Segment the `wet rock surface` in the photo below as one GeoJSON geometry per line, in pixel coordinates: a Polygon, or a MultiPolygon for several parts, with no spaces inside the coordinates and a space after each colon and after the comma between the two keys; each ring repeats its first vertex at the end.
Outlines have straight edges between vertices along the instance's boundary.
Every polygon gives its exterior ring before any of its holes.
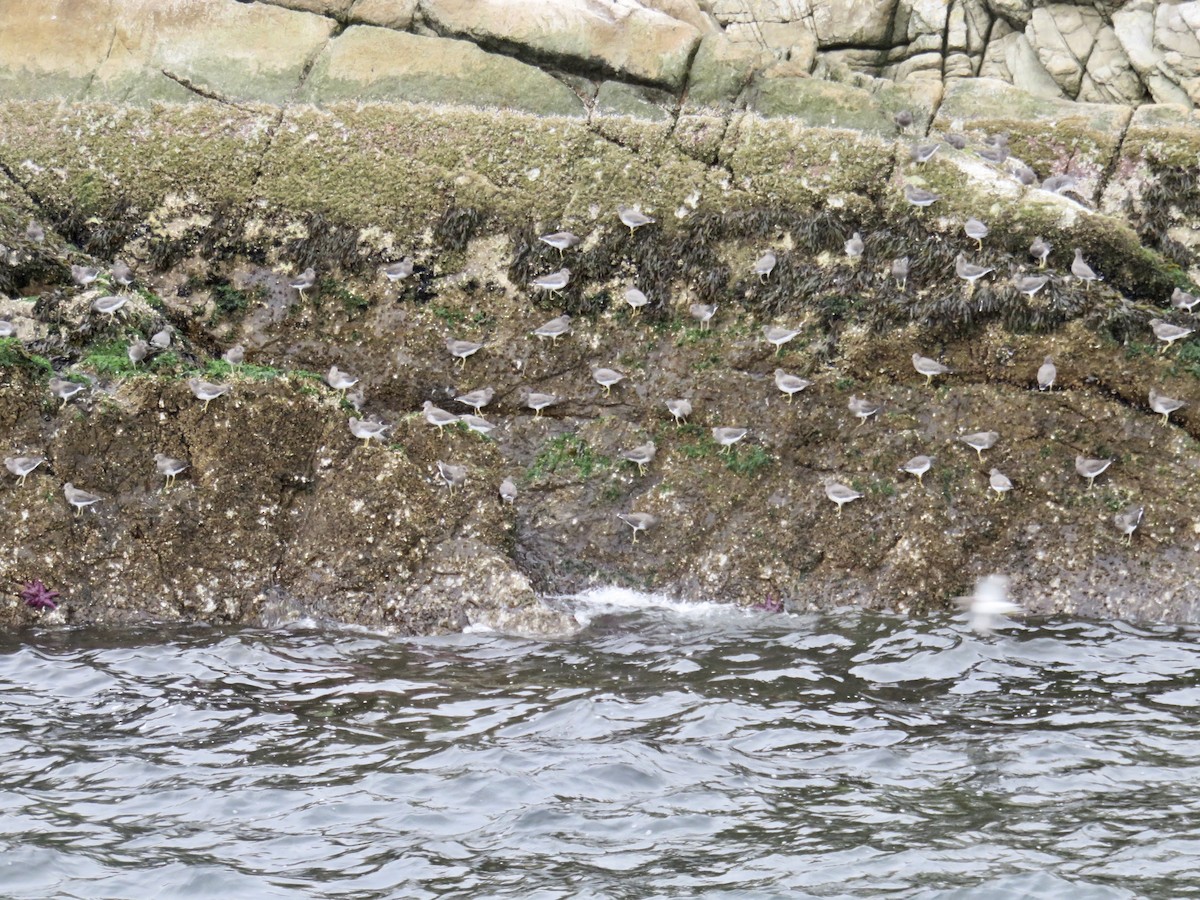
{"type": "Polygon", "coordinates": [[[1148,321],[1195,322],[1170,297],[1200,280],[1200,131],[1187,25],[1193,4],[803,4],[588,1],[553,5],[378,0],[152,4],[122,0],[101,14],[64,1],[0,9],[0,138],[0,314],[16,332],[0,342],[0,426],[8,452],[47,456],[23,486],[0,485],[0,562],[7,624],[183,619],[272,622],[315,616],[422,634],[474,625],[562,636],[575,626],[535,598],[601,582],[797,608],[848,603],[918,609],[944,604],[987,571],[1008,571],[1036,611],[1194,620],[1200,531],[1196,408],[1200,352],[1193,336],[1160,353],[1148,321]],[[468,412],[454,397],[489,385],[491,434],[427,425],[421,404],[468,412]],[[109,269],[119,259],[134,267],[134,287],[72,282],[71,264],[109,269]],[[1039,235],[1053,244],[1045,289],[1022,295],[1013,279],[1038,271],[1027,248],[1039,235]],[[20,586],[36,579],[61,592],[58,610],[34,612],[19,601],[20,586]],[[1072,465],[1076,455],[1116,460],[1090,491],[1072,465]],[[1165,426],[1147,407],[1150,388],[1188,402],[1165,426]],[[187,385],[196,376],[233,387],[204,410],[187,385]],[[1128,547],[1111,519],[1132,504],[1146,515],[1128,547]],[[173,341],[135,365],[126,351],[170,326],[173,341]],[[911,366],[916,351],[955,370],[930,385],[911,366]],[[185,459],[190,467],[167,491],[153,453],[185,459]],[[777,367],[813,382],[791,402],[774,386],[777,367]],[[957,254],[994,271],[972,288],[954,275],[957,254]],[[981,460],[957,438],[979,429],[1002,435],[981,460]],[[67,482],[101,497],[77,517],[62,493],[67,482]],[[749,435],[726,453],[712,438],[713,426],[747,427],[749,435]],[[386,423],[383,441],[355,439],[349,417],[386,423]],[[824,493],[831,478],[863,495],[839,511],[824,493]],[[1059,364],[1055,390],[1038,392],[1035,373],[1047,354],[1059,364]],[[897,468],[917,453],[936,457],[922,484],[897,468]],[[852,396],[880,402],[881,412],[862,426],[847,408],[852,396]],[[1087,286],[1069,274],[1076,246],[1101,278],[1087,286]],[[571,333],[543,342],[531,330],[565,313],[571,333]],[[51,376],[86,384],[66,405],[50,394],[51,376]],[[561,254],[537,236],[565,228],[582,240],[561,254]],[[570,267],[565,290],[535,291],[532,279],[570,267]],[[360,380],[343,394],[321,380],[333,364],[360,380]],[[657,220],[633,232],[615,214],[628,204],[657,220]],[[773,324],[800,332],[776,354],[762,329],[773,324]],[[651,441],[656,452],[644,472],[622,455],[651,441]],[[599,366],[626,376],[606,394],[590,373],[599,366]],[[445,349],[449,339],[484,345],[461,363],[445,349]],[[129,298],[113,318],[91,305],[114,292],[129,298]],[[905,201],[906,185],[940,198],[920,211],[905,201]],[[1001,501],[988,488],[992,467],[1015,485],[1001,501]],[[536,417],[525,401],[533,390],[559,399],[536,417]],[[664,401],[688,397],[693,414],[676,423],[664,401]],[[412,274],[392,284],[381,269],[404,258],[412,274]],[[962,232],[968,217],[989,225],[981,245],[962,232]],[[692,304],[717,305],[709,328],[692,317],[692,304]],[[654,517],[635,541],[624,513],[654,517]],[[779,260],[768,276],[752,270],[768,248],[779,260]],[[289,283],[311,266],[315,283],[301,295],[289,283]],[[940,143],[928,162],[915,162],[914,143],[940,143]],[[221,354],[243,345],[246,364],[231,369],[221,354]],[[631,285],[649,300],[638,312],[623,302],[631,285]],[[846,257],[843,245],[859,231],[862,256],[846,257]],[[517,487],[513,505],[498,496],[504,478],[517,487]],[[909,257],[907,281],[891,275],[899,257],[909,257]]]}

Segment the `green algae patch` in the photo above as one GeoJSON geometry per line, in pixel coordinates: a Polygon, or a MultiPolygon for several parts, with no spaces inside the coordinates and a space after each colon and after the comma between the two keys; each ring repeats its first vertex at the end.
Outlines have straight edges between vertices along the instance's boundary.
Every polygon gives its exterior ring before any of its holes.
{"type": "Polygon", "coordinates": [[[276,113],[267,109],[249,110],[214,103],[140,107],[94,104],[83,106],[44,101],[0,103],[0,162],[20,179],[34,199],[66,216],[72,210],[101,217],[118,211],[141,216],[161,205],[168,196],[201,199],[209,203],[248,201],[276,113]]]}
{"type": "Polygon", "coordinates": [[[386,229],[406,234],[426,228],[451,206],[481,210],[501,221],[584,221],[616,215],[616,205],[640,203],[645,211],[670,211],[689,193],[715,183],[717,176],[700,163],[675,152],[658,124],[624,119],[621,127],[635,131],[643,153],[601,136],[581,121],[466,108],[355,104],[323,109],[299,107],[289,111],[266,161],[258,188],[265,200],[287,210],[319,210],[340,221],[373,222],[386,229]]]}
{"type": "Polygon", "coordinates": [[[844,203],[853,203],[855,195],[869,197],[879,194],[892,167],[892,142],[857,131],[810,127],[800,122],[743,116],[729,130],[720,153],[720,161],[730,169],[739,188],[768,202],[790,203],[813,207],[823,206],[835,197],[844,203]]]}
{"type": "Polygon", "coordinates": [[[52,365],[45,357],[27,352],[18,338],[0,338],[0,369],[24,369],[41,381],[48,379],[53,373],[52,365]]]}

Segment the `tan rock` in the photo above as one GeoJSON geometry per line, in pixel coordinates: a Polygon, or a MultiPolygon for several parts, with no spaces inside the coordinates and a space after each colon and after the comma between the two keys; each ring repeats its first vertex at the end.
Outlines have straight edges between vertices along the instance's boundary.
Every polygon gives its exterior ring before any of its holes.
{"type": "Polygon", "coordinates": [[[92,74],[106,57],[113,42],[114,28],[106,7],[75,3],[70,0],[48,0],[38,4],[0,3],[0,96],[31,99],[80,96],[87,86],[92,74]]]}
{"type": "Polygon", "coordinates": [[[299,85],[307,61],[331,35],[336,23],[330,19],[268,5],[231,2],[166,4],[157,0],[127,0],[103,6],[62,0],[36,4],[0,4],[0,95],[25,98],[80,97],[134,101],[160,99],[188,101],[199,98],[192,87],[229,99],[286,102],[299,85]]]}
{"type": "Polygon", "coordinates": [[[1200,2],[1194,0],[1184,3],[1162,3],[1156,8],[1154,28],[1154,45],[1160,50],[1162,63],[1165,69],[1173,75],[1175,83],[1187,94],[1192,103],[1200,103],[1200,2]]]}
{"type": "Polygon", "coordinates": [[[351,9],[349,19],[353,22],[403,30],[411,28],[418,4],[417,0],[359,0],[351,9]]]}
{"type": "Polygon", "coordinates": [[[572,67],[600,68],[622,76],[678,90],[682,87],[689,61],[701,35],[698,28],[653,9],[618,0],[560,0],[554,4],[536,4],[520,0],[422,0],[422,14],[437,31],[480,41],[500,41],[525,49],[531,57],[567,59],[572,67]]]}
{"type": "Polygon", "coordinates": [[[1045,69],[1066,94],[1073,97],[1079,92],[1083,77],[1083,61],[1089,57],[1103,22],[1096,9],[1063,4],[1055,4],[1033,10],[1026,34],[1045,69]]]}
{"type": "Polygon", "coordinates": [[[301,97],[316,104],[344,100],[384,100],[492,106],[553,115],[584,115],[584,108],[577,95],[562,83],[541,70],[509,57],[485,52],[471,42],[410,34],[369,26],[352,26],[332,41],[314,65],[301,97]]]}
{"type": "Polygon", "coordinates": [[[259,0],[262,2],[296,11],[312,13],[324,16],[344,16],[354,4],[355,0],[259,0]]]}
{"type": "Polygon", "coordinates": [[[691,25],[702,33],[719,32],[720,28],[712,17],[702,10],[696,0],[641,0],[641,5],[648,9],[655,10],[680,21],[691,25]]]}
{"type": "Polygon", "coordinates": [[[887,42],[893,16],[893,8],[899,0],[840,0],[836,3],[827,2],[813,3],[812,18],[820,44],[846,44],[876,47],[883,47],[887,42]]]}
{"type": "Polygon", "coordinates": [[[724,33],[708,34],[703,38],[692,63],[688,86],[687,101],[690,106],[719,106],[734,101],[750,82],[756,71],[772,63],[774,59],[769,51],[747,44],[735,44],[724,33]]]}

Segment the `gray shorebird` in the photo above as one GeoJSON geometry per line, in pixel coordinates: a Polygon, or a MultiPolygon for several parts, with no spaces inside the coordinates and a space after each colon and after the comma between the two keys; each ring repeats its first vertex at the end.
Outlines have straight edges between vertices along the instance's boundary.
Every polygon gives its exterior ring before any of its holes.
{"type": "Polygon", "coordinates": [[[977,242],[978,248],[981,252],[983,248],[983,238],[987,237],[990,232],[986,224],[973,217],[969,217],[964,224],[964,231],[967,236],[977,242]]]}
{"type": "Polygon", "coordinates": [[[648,513],[638,512],[630,512],[628,513],[617,513],[618,518],[633,529],[633,536],[632,543],[636,544],[638,540],[638,532],[647,530],[654,525],[657,521],[656,517],[648,513]]]}
{"type": "Polygon", "coordinates": [[[861,498],[863,494],[835,480],[829,479],[824,483],[824,488],[827,498],[837,504],[838,516],[841,516],[843,505],[861,498]]]}
{"type": "Polygon", "coordinates": [[[810,386],[812,382],[800,377],[786,373],[783,369],[777,368],[774,372],[774,379],[776,387],[788,396],[788,402],[791,403],[794,395],[810,386]]]}
{"type": "Polygon", "coordinates": [[[459,421],[459,416],[444,410],[427,400],[423,404],[422,411],[425,422],[438,428],[439,436],[444,435],[444,427],[455,424],[459,421]]]}
{"type": "Polygon", "coordinates": [[[111,295],[98,298],[92,302],[91,309],[98,313],[109,317],[110,321],[126,304],[129,298],[119,295],[111,295]]]}
{"type": "Polygon", "coordinates": [[[1177,287],[1173,291],[1171,298],[1171,303],[1174,308],[1179,309],[1183,311],[1190,312],[1200,303],[1200,297],[1191,294],[1177,287]]]}
{"type": "Polygon", "coordinates": [[[1149,404],[1153,412],[1162,415],[1162,422],[1165,427],[1168,423],[1169,415],[1187,405],[1184,401],[1173,398],[1160,394],[1152,387],[1149,391],[1149,404]]]}
{"type": "Polygon", "coordinates": [[[925,455],[917,455],[899,467],[899,470],[913,475],[918,478],[919,485],[923,486],[923,475],[929,471],[935,458],[925,455]]]}
{"type": "Polygon", "coordinates": [[[608,397],[611,393],[611,388],[626,378],[624,374],[613,369],[601,367],[595,367],[591,369],[592,379],[604,389],[604,396],[608,397]]]}
{"type": "Polygon", "coordinates": [[[939,195],[927,190],[906,184],[904,188],[904,196],[908,203],[919,208],[926,208],[930,206],[941,199],[939,195]]]}
{"type": "Polygon", "coordinates": [[[150,340],[151,346],[159,350],[166,350],[170,348],[173,338],[174,328],[168,324],[153,335],[150,340]]]}
{"type": "Polygon", "coordinates": [[[882,408],[882,404],[863,398],[852,395],[849,400],[848,407],[852,414],[860,419],[858,427],[861,427],[872,416],[877,414],[882,408]]]}
{"type": "Polygon", "coordinates": [[[923,164],[932,159],[939,149],[940,144],[936,142],[924,144],[914,144],[910,150],[910,156],[913,162],[923,164]]]}
{"type": "Polygon", "coordinates": [[[1002,499],[1005,494],[1013,489],[1013,485],[1010,479],[996,468],[992,468],[989,473],[989,488],[997,494],[997,500],[1002,499]]]}
{"type": "Polygon", "coordinates": [[[645,467],[653,461],[656,455],[656,445],[653,440],[648,442],[628,450],[621,451],[619,455],[624,460],[634,463],[638,468],[640,474],[645,475],[645,467]]]}
{"type": "Polygon", "coordinates": [[[76,509],[76,517],[81,516],[83,509],[99,502],[103,498],[81,489],[76,488],[72,483],[68,482],[63,487],[64,495],[68,503],[76,509]]]}
{"type": "Polygon", "coordinates": [[[1020,275],[1014,277],[1012,282],[1017,291],[1031,297],[1037,294],[1051,279],[1049,275],[1020,275]]]}
{"type": "Polygon", "coordinates": [[[625,302],[634,310],[639,310],[649,304],[649,299],[643,291],[634,286],[629,286],[624,293],[625,302]]]}
{"type": "Polygon", "coordinates": [[[1113,518],[1114,526],[1125,536],[1127,545],[1131,545],[1133,535],[1139,526],[1143,518],[1144,512],[1144,506],[1129,506],[1115,514],[1113,518]]]}
{"type": "Polygon", "coordinates": [[[540,290],[550,292],[553,296],[558,294],[570,284],[571,274],[571,269],[564,267],[554,272],[534,279],[530,282],[531,286],[540,290]]]}
{"type": "Polygon", "coordinates": [[[1045,241],[1041,236],[1037,236],[1030,245],[1029,252],[1031,256],[1039,261],[1039,268],[1044,268],[1049,255],[1052,250],[1052,245],[1045,241]]]}
{"type": "Polygon", "coordinates": [[[1193,333],[1195,329],[1178,326],[1156,318],[1148,321],[1156,338],[1165,343],[1160,353],[1165,353],[1174,341],[1184,338],[1193,333]]]}
{"type": "Polygon", "coordinates": [[[960,151],[965,149],[967,145],[967,139],[965,135],[953,132],[947,132],[942,135],[948,144],[953,148],[960,151]]]}
{"type": "Polygon", "coordinates": [[[1051,390],[1056,380],[1057,373],[1057,369],[1051,356],[1046,356],[1042,364],[1037,371],[1037,378],[1039,391],[1051,390]]]}
{"type": "Polygon", "coordinates": [[[239,367],[244,363],[245,353],[244,345],[238,344],[232,346],[222,354],[222,360],[235,369],[239,367]]]}
{"type": "Polygon", "coordinates": [[[689,307],[689,314],[700,322],[700,327],[705,330],[709,328],[711,321],[714,317],[718,308],[716,304],[691,303],[689,307]]]}
{"type": "Polygon", "coordinates": [[[897,287],[901,290],[905,289],[910,266],[910,262],[909,257],[905,257],[894,259],[891,265],[891,276],[897,281],[897,287]]]}
{"type": "Polygon", "coordinates": [[[518,494],[517,485],[511,477],[505,477],[501,483],[498,491],[502,504],[514,504],[518,494]]]}
{"type": "Polygon", "coordinates": [[[1035,184],[1037,180],[1036,173],[1028,166],[1017,160],[1009,160],[1009,169],[1016,180],[1024,186],[1031,186],[1035,184]]]}
{"type": "Polygon", "coordinates": [[[995,270],[990,267],[986,267],[973,264],[967,262],[961,253],[956,257],[955,264],[955,273],[962,279],[968,282],[973,291],[976,281],[995,270]]]}
{"type": "Polygon", "coordinates": [[[570,333],[571,329],[571,317],[564,314],[548,321],[534,329],[531,333],[540,339],[549,338],[553,343],[558,337],[570,333]]]}
{"type": "Polygon", "coordinates": [[[350,430],[355,437],[363,440],[365,446],[373,439],[382,442],[389,427],[376,418],[362,419],[350,417],[348,422],[350,430]]]}
{"type": "Polygon", "coordinates": [[[17,330],[15,325],[8,319],[0,319],[0,338],[11,338],[17,336],[17,330]]]}
{"type": "Polygon", "coordinates": [[[166,478],[164,490],[168,490],[173,487],[177,476],[189,468],[188,462],[159,453],[153,454],[157,472],[166,478]]]}
{"type": "Polygon", "coordinates": [[[1085,283],[1085,291],[1090,288],[1090,283],[1100,278],[1091,267],[1085,262],[1080,248],[1075,248],[1074,252],[1075,254],[1071,267],[1071,271],[1075,278],[1085,283]]]}
{"type": "Polygon", "coordinates": [[[1077,455],[1075,461],[1075,468],[1078,474],[1088,480],[1088,491],[1092,488],[1095,478],[1102,474],[1112,463],[1113,459],[1093,459],[1077,455]]]}
{"type": "Polygon", "coordinates": [[[765,326],[763,330],[764,338],[771,344],[775,346],[776,349],[775,356],[781,355],[783,346],[801,333],[799,329],[791,329],[779,326],[765,326]]]}
{"type": "Polygon", "coordinates": [[[208,406],[211,401],[220,397],[231,390],[231,386],[227,384],[221,385],[209,382],[193,376],[187,382],[189,388],[196,397],[204,402],[203,411],[207,411],[208,406]]]}
{"type": "Polygon", "coordinates": [[[753,269],[754,274],[758,275],[761,281],[765,282],[771,274],[777,263],[777,256],[773,250],[767,250],[764,254],[757,259],[754,264],[753,269]]]}
{"type": "Polygon", "coordinates": [[[902,131],[912,126],[914,121],[913,115],[910,110],[905,109],[897,112],[893,115],[893,123],[902,131]]]}
{"type": "Polygon", "coordinates": [[[994,431],[987,431],[968,434],[960,436],[956,439],[976,451],[978,457],[982,462],[982,452],[994,446],[999,438],[999,433],[994,431]]]}
{"type": "Polygon", "coordinates": [[[627,226],[630,230],[631,235],[639,228],[656,222],[656,219],[647,215],[643,214],[640,210],[624,206],[618,206],[618,215],[622,223],[627,226]]]}
{"type": "Polygon", "coordinates": [[[1076,178],[1070,175],[1064,174],[1050,176],[1043,181],[1041,186],[1043,190],[1057,194],[1063,194],[1068,191],[1074,191],[1079,186],[1076,178]]]}
{"type": "Polygon", "coordinates": [[[749,429],[736,427],[712,427],[712,434],[714,441],[721,447],[724,452],[731,453],[733,445],[746,437],[749,429]]]}
{"type": "Polygon", "coordinates": [[[1008,158],[1009,152],[1006,146],[991,146],[976,150],[976,153],[983,159],[996,165],[1002,165],[1008,158]]]}
{"type": "Polygon", "coordinates": [[[83,266],[72,264],[71,269],[72,277],[76,284],[83,288],[87,287],[97,280],[101,271],[95,267],[83,266]]]}
{"type": "Polygon", "coordinates": [[[691,401],[685,398],[666,400],[666,406],[678,425],[685,421],[692,411],[692,406],[691,401]]]}
{"type": "Polygon", "coordinates": [[[850,259],[855,260],[861,258],[865,249],[865,244],[859,232],[855,231],[849,240],[844,243],[844,249],[846,254],[850,259]]]}
{"type": "Polygon", "coordinates": [[[496,428],[495,424],[478,415],[467,413],[461,415],[459,419],[468,429],[474,432],[485,436],[490,434],[496,428]]]}
{"type": "Polygon", "coordinates": [[[923,375],[927,378],[927,386],[931,384],[934,377],[945,374],[953,374],[953,370],[941,363],[933,359],[925,357],[915,352],[912,355],[912,363],[918,374],[923,375]]]}
{"type": "Polygon", "coordinates": [[[459,368],[465,368],[467,358],[479,351],[484,345],[480,343],[465,340],[451,339],[446,340],[446,348],[457,361],[459,368]]]}
{"type": "Polygon", "coordinates": [[[389,283],[393,283],[404,280],[412,275],[415,267],[414,262],[411,258],[406,257],[398,261],[390,264],[385,267],[383,271],[385,277],[389,283]]]}
{"type": "Polygon", "coordinates": [[[492,387],[488,386],[483,388],[477,389],[460,395],[455,397],[455,401],[473,409],[476,415],[480,414],[481,409],[489,404],[494,396],[495,392],[492,387]]]}
{"type": "Polygon", "coordinates": [[[542,235],[539,238],[540,241],[558,250],[560,254],[560,260],[565,250],[573,248],[580,243],[580,238],[571,232],[566,230],[542,235]]]}
{"type": "Polygon", "coordinates": [[[26,478],[40,465],[45,462],[45,458],[41,456],[13,456],[5,458],[4,463],[7,469],[18,478],[17,485],[21,486],[25,484],[26,478]]]}
{"type": "Polygon", "coordinates": [[[325,377],[325,381],[330,388],[343,394],[351,387],[358,383],[359,379],[341,370],[336,365],[332,365],[325,377]]]}
{"type": "Polygon", "coordinates": [[[559,398],[553,394],[537,392],[531,392],[527,395],[526,402],[526,406],[535,411],[535,418],[539,417],[542,410],[559,402],[559,398]]]}
{"type": "Polygon", "coordinates": [[[467,479],[467,470],[465,466],[444,462],[439,459],[436,463],[439,478],[446,484],[451,494],[453,494],[455,488],[463,486],[467,479]]]}
{"type": "Polygon", "coordinates": [[[129,344],[127,348],[127,355],[132,365],[136,366],[145,360],[150,350],[149,344],[143,340],[139,340],[129,344]]]}
{"type": "Polygon", "coordinates": [[[34,243],[43,243],[45,239],[45,232],[43,227],[34,220],[30,220],[26,228],[25,233],[26,239],[34,243]]]}
{"type": "Polygon", "coordinates": [[[60,406],[60,410],[64,407],[69,400],[84,390],[84,385],[80,383],[56,377],[51,377],[48,386],[53,395],[59,398],[62,402],[60,406]]]}
{"type": "Polygon", "coordinates": [[[133,284],[134,280],[134,276],[132,270],[126,263],[119,261],[115,261],[110,271],[111,276],[114,282],[122,287],[127,288],[133,284]]]}
{"type": "Polygon", "coordinates": [[[312,288],[316,283],[316,274],[314,268],[308,267],[304,272],[289,281],[288,286],[296,290],[303,300],[305,297],[305,291],[312,288]]]}

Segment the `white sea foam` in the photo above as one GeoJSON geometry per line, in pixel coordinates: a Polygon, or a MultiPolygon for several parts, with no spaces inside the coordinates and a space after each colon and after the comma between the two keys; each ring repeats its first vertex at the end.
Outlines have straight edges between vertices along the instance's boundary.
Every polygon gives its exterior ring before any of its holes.
{"type": "Polygon", "coordinates": [[[582,625],[586,625],[596,616],[617,611],[665,610],[683,618],[746,617],[751,612],[727,603],[682,599],[662,594],[642,592],[614,586],[603,586],[589,589],[577,594],[560,596],[553,598],[557,605],[568,608],[582,625]]]}

